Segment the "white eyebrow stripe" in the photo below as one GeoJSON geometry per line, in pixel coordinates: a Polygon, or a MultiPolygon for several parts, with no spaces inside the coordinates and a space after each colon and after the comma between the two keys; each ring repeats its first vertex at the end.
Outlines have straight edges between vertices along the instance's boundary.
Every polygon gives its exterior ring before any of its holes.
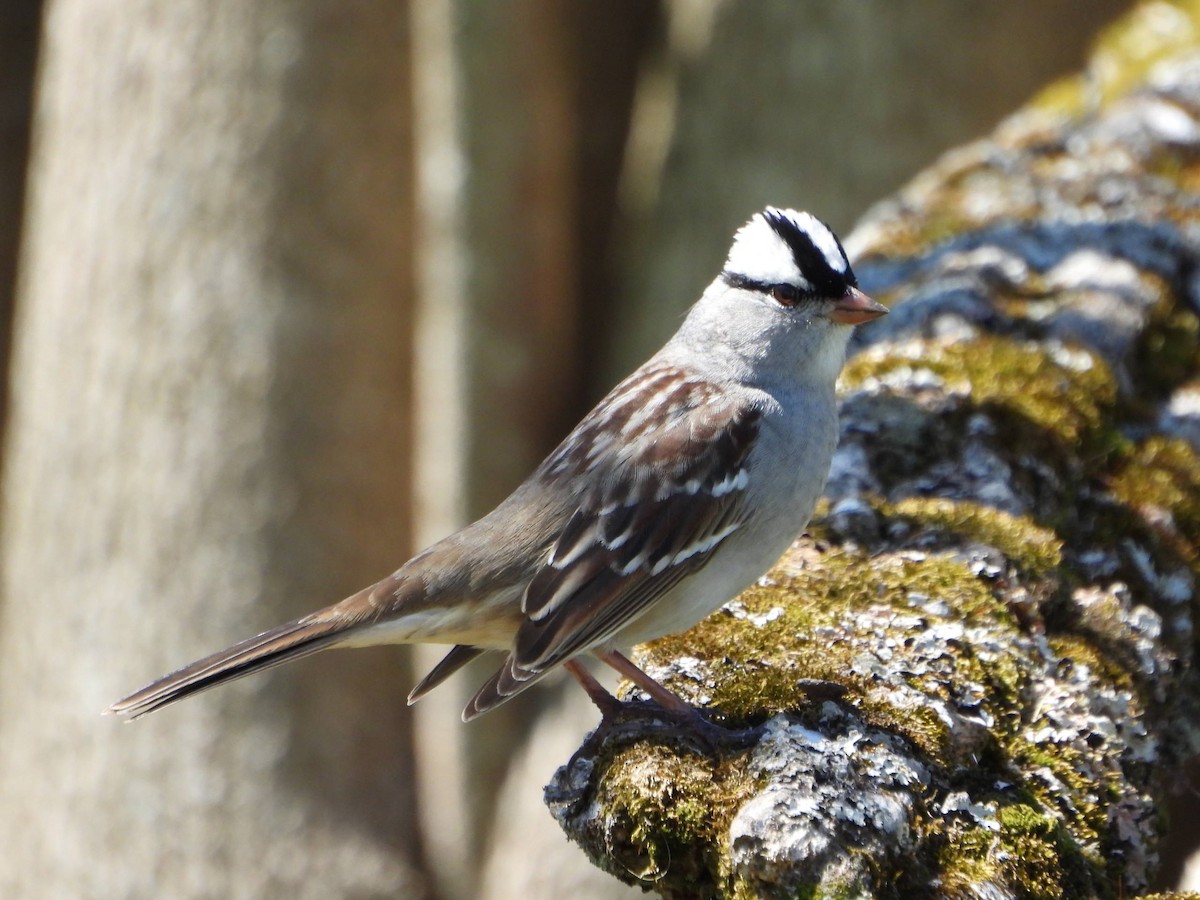
{"type": "Polygon", "coordinates": [[[798,283],[803,277],[796,265],[790,248],[760,214],[756,215],[738,230],[725,264],[725,270],[763,284],[798,283]]]}
{"type": "Polygon", "coordinates": [[[817,249],[821,252],[830,268],[841,274],[845,274],[847,267],[847,263],[836,238],[830,230],[814,217],[807,213],[801,214],[808,223],[808,227],[801,228],[808,235],[817,249]]]}
{"type": "Polygon", "coordinates": [[[817,253],[831,272],[845,277],[849,271],[849,262],[837,238],[830,229],[810,213],[768,206],[763,212],[757,213],[737,231],[724,267],[726,272],[762,284],[791,283],[810,290],[813,284],[798,267],[790,242],[775,230],[781,226],[794,233],[817,253]],[[780,220],[787,220],[784,227],[780,220]]]}

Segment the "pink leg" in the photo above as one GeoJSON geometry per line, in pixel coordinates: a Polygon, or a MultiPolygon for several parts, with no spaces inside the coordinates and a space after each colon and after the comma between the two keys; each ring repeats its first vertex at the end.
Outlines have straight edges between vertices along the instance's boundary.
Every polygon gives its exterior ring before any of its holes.
{"type": "Polygon", "coordinates": [[[697,711],[647,674],[621,653],[615,650],[597,651],[595,655],[646,692],[664,709],[691,716],[697,716],[697,711]]]}
{"type": "Polygon", "coordinates": [[[600,709],[602,715],[607,716],[615,712],[619,705],[619,701],[606,690],[587,670],[581,663],[573,659],[565,662],[563,666],[580,684],[594,704],[600,709]]]}
{"type": "MultiPolygon", "coordinates": [[[[712,755],[724,752],[724,748],[732,746],[748,746],[762,734],[760,729],[730,731],[705,719],[695,707],[689,705],[644,672],[625,656],[614,650],[593,651],[597,657],[648,693],[668,717],[675,720],[675,733],[690,741],[703,753],[712,755]]],[[[620,708],[621,704],[598,684],[577,662],[569,661],[565,665],[580,681],[606,717],[620,708]]]]}

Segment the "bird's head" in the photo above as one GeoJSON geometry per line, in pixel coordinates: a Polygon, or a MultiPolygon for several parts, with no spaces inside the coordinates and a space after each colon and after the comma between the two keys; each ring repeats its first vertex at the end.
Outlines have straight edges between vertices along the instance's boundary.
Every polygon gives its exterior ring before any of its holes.
{"type": "Polygon", "coordinates": [[[739,356],[759,365],[779,364],[781,371],[795,372],[797,366],[810,368],[815,379],[833,381],[840,369],[852,327],[886,314],[888,310],[861,292],[841,242],[825,224],[807,212],[768,207],[738,229],[722,271],[692,312],[697,326],[739,356]]]}
{"type": "Polygon", "coordinates": [[[884,314],[888,311],[858,290],[857,281],[840,241],[826,225],[809,213],[768,207],[737,231],[721,276],[728,286],[760,295],[763,300],[778,309],[809,317],[821,317],[843,326],[861,324],[884,314]]]}

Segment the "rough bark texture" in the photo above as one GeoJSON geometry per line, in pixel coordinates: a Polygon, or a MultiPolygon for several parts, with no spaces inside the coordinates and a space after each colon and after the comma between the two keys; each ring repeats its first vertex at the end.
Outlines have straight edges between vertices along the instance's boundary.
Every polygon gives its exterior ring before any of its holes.
{"type": "Polygon", "coordinates": [[[176,665],[348,593],[393,568],[407,553],[405,433],[409,374],[410,202],[404,6],[288,0],[61,1],[48,3],[4,494],[3,604],[0,636],[0,893],[6,897],[420,897],[423,893],[413,802],[402,656],[364,652],[296,665],[283,677],[258,677],[129,726],[98,715],[114,698],[176,665]]]}
{"type": "Polygon", "coordinates": [[[24,207],[25,181],[28,158],[32,102],[40,18],[42,6],[41,0],[13,0],[5,5],[4,26],[0,31],[0,379],[4,380],[0,394],[0,428],[4,422],[7,405],[7,378],[19,248],[24,207]]]}
{"type": "Polygon", "coordinates": [[[1060,84],[984,140],[949,155],[868,216],[849,240],[863,287],[894,308],[891,317],[867,329],[843,379],[843,425],[824,510],[811,532],[758,586],[688,633],[647,647],[640,660],[679,693],[752,734],[710,753],[652,717],[614,723],[595,734],[547,787],[547,802],[568,834],[604,869],[665,896],[1128,897],[1145,890],[1154,872],[1162,800],[1182,759],[1200,746],[1195,659],[1196,579],[1200,561],[1200,292],[1196,278],[1200,244],[1200,5],[1155,3],[1140,8],[1102,43],[1085,78],[1060,84]]]}

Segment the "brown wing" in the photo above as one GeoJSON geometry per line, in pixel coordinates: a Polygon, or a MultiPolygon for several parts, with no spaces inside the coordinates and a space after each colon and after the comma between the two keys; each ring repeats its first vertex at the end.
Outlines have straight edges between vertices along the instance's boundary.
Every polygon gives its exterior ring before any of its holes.
{"type": "Polygon", "coordinates": [[[619,436],[581,427],[545,465],[552,472],[557,465],[592,462],[592,489],[585,493],[546,562],[530,582],[522,602],[526,620],[518,630],[515,645],[496,675],[484,685],[463,714],[470,719],[518,693],[560,662],[613,637],[686,576],[703,567],[723,540],[742,524],[749,473],[746,460],[760,429],[761,411],[752,405],[736,402],[715,386],[667,368],[616,390],[604,404],[615,410],[619,436]],[[674,410],[668,421],[657,421],[656,414],[662,408],[674,410]],[[607,470],[594,468],[600,459],[611,460],[607,470]],[[598,454],[595,449],[601,441],[609,452],[598,454]]]}

